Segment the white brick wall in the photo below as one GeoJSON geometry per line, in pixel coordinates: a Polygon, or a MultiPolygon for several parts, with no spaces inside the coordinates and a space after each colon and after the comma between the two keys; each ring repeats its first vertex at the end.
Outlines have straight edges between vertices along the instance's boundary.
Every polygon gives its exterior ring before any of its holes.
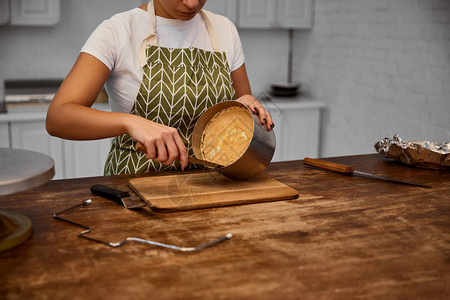
{"type": "Polygon", "coordinates": [[[315,0],[315,17],[313,30],[296,32],[294,40],[294,79],[302,82],[313,97],[324,101],[328,104],[323,116],[322,156],[333,156],[375,152],[372,144],[385,137],[391,137],[396,133],[406,140],[429,140],[439,142],[450,141],[450,1],[446,0],[315,0]]]}

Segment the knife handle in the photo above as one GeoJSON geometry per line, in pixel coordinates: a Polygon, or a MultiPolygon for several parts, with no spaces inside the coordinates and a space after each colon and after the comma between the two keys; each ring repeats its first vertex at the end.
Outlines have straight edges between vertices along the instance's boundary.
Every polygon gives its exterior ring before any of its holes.
{"type": "Polygon", "coordinates": [[[141,152],[142,152],[146,153],[147,151],[146,146],[139,142],[137,142],[136,147],[136,151],[141,152]]]}
{"type": "Polygon", "coordinates": [[[122,205],[123,205],[123,203],[121,199],[126,197],[130,197],[130,193],[122,191],[103,185],[92,185],[90,189],[92,193],[103,197],[114,201],[122,205]]]}
{"type": "Polygon", "coordinates": [[[304,164],[323,169],[337,172],[345,174],[352,175],[354,171],[354,168],[344,165],[326,161],[305,157],[303,162],[304,164]]]}
{"type": "MultiPolygon", "coordinates": [[[[190,163],[203,165],[212,168],[216,168],[223,167],[221,165],[195,158],[195,157],[188,156],[188,162],[190,163]]],[[[146,146],[139,142],[137,142],[136,147],[136,151],[146,153],[147,151],[146,146]]]]}
{"type": "MultiPolygon", "coordinates": [[[[137,152],[140,152],[147,153],[147,149],[145,145],[140,142],[137,142],[135,147],[137,152]]],[[[157,156],[158,154],[156,151],[155,155],[157,156]]]]}

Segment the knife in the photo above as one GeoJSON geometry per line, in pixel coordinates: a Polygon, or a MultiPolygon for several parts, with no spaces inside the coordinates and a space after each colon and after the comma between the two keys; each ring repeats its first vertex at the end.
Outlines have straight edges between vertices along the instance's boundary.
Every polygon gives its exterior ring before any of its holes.
{"type": "MultiPolygon", "coordinates": [[[[196,158],[197,157],[188,156],[188,162],[201,165],[212,168],[222,168],[223,166],[218,164],[203,160],[196,158]]],[[[139,142],[137,142],[136,147],[136,151],[142,152],[146,153],[147,151],[146,146],[139,142]]]]}
{"type": "Polygon", "coordinates": [[[416,186],[421,187],[431,188],[431,186],[424,185],[395,179],[380,176],[373,174],[357,171],[352,167],[344,165],[312,158],[305,157],[303,163],[310,166],[316,167],[321,169],[333,171],[352,176],[357,175],[372,179],[380,180],[384,181],[404,184],[416,186]]]}
{"type": "Polygon", "coordinates": [[[134,209],[143,207],[146,204],[140,203],[139,203],[130,197],[130,193],[122,191],[103,185],[96,184],[98,185],[93,185],[90,189],[92,193],[114,201],[120,204],[126,208],[129,209],[134,209]]]}

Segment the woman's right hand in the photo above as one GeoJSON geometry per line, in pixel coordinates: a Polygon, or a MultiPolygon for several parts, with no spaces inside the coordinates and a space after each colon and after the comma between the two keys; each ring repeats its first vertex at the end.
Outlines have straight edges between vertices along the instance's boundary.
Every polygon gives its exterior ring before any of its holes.
{"type": "Polygon", "coordinates": [[[146,157],[159,162],[165,165],[170,165],[176,160],[180,160],[182,169],[184,170],[188,163],[187,156],[187,150],[176,128],[166,126],[146,119],[136,115],[129,114],[127,124],[127,132],[137,141],[143,144],[146,148],[146,157]]]}

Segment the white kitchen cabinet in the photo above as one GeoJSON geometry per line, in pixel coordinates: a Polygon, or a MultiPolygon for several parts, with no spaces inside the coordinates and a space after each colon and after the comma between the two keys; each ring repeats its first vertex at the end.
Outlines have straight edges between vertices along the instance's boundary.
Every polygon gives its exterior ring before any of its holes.
{"type": "Polygon", "coordinates": [[[0,122],[0,147],[8,148],[10,146],[9,143],[9,126],[7,122],[0,122]]]}
{"type": "Polygon", "coordinates": [[[8,23],[10,18],[10,14],[9,1],[11,0],[0,0],[0,25],[8,23]]]}
{"type": "Polygon", "coordinates": [[[45,128],[45,119],[41,120],[19,121],[13,121],[9,123],[11,134],[10,144],[12,148],[29,150],[39,152],[47,155],[53,158],[55,165],[55,175],[54,179],[59,179],[64,178],[62,147],[62,140],[51,136],[47,132],[45,128]]]}
{"type": "Polygon", "coordinates": [[[312,24],[312,0],[278,0],[277,13],[277,22],[278,26],[285,28],[291,28],[304,29],[311,28],[312,24]]]}
{"type": "Polygon", "coordinates": [[[54,25],[58,23],[60,19],[60,0],[11,0],[10,5],[11,5],[10,10],[11,11],[10,20],[11,25],[30,26],[49,26],[54,25]]]}
{"type": "MultiPolygon", "coordinates": [[[[54,179],[59,179],[92,176],[99,176],[103,175],[103,170],[107,155],[110,148],[110,139],[97,140],[93,141],[70,141],[50,136],[47,132],[45,126],[46,113],[48,108],[48,105],[26,105],[24,106],[13,106],[8,108],[8,113],[4,114],[0,114],[0,147],[8,147],[35,151],[46,154],[53,158],[55,165],[55,175],[54,179]]],[[[95,104],[94,108],[101,110],[109,110],[109,105],[105,104],[95,104]]]]}
{"type": "Polygon", "coordinates": [[[238,27],[241,28],[258,29],[281,28],[304,29],[310,28],[312,23],[312,0],[239,0],[238,7],[238,27]]]}
{"type": "Polygon", "coordinates": [[[271,101],[261,101],[270,114],[275,124],[276,146],[276,150],[272,161],[279,161],[298,160],[308,156],[311,157],[320,157],[320,137],[321,111],[324,106],[323,102],[310,100],[299,98],[290,99],[286,98],[271,98],[271,101]]]}
{"type": "Polygon", "coordinates": [[[103,170],[106,159],[111,146],[111,139],[101,139],[103,140],[85,141],[72,141],[64,140],[64,146],[65,178],[75,178],[82,177],[99,176],[103,175],[103,170]]]}
{"type": "Polygon", "coordinates": [[[275,10],[276,8],[276,0],[240,0],[239,3],[239,28],[270,28],[277,27],[275,10]]]}
{"type": "Polygon", "coordinates": [[[237,4],[237,0],[208,0],[205,5],[204,9],[226,17],[232,22],[237,25],[237,18],[236,14],[237,4]]]}

